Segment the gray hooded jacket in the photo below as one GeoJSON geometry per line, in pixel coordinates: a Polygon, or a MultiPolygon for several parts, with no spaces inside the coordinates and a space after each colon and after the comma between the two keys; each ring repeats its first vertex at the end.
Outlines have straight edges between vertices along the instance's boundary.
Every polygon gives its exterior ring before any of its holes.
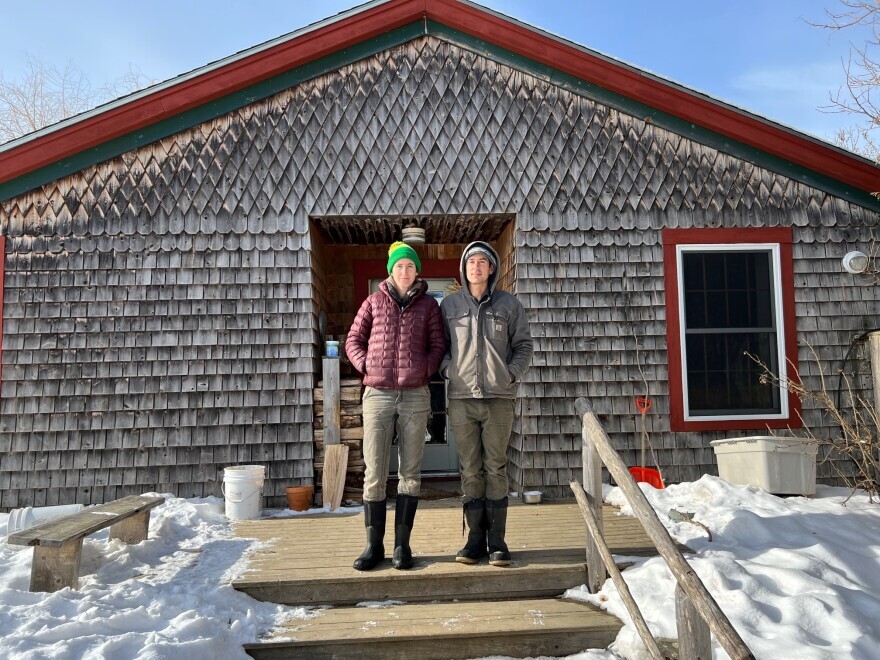
{"type": "Polygon", "coordinates": [[[465,256],[471,247],[480,246],[493,254],[497,265],[500,261],[497,254],[489,244],[478,241],[465,246],[460,265],[462,290],[443,299],[441,306],[447,348],[439,370],[448,380],[447,396],[451,399],[477,398],[482,399],[496,398],[515,399],[517,382],[528,368],[532,358],[533,344],[529,330],[528,319],[522,304],[510,293],[495,290],[498,268],[490,275],[487,291],[479,302],[471,295],[467,284],[465,256]]]}

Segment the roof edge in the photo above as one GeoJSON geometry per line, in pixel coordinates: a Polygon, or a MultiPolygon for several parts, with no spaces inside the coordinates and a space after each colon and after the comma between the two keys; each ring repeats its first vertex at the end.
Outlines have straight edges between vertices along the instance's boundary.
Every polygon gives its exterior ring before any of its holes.
{"type": "Polygon", "coordinates": [[[424,18],[426,0],[378,0],[230,57],[159,85],[122,99],[15,141],[0,150],[0,184],[182,113],[326,56],[405,25],[424,18]]]}
{"type": "Polygon", "coordinates": [[[880,191],[880,168],[870,161],[805,134],[763,118],[544,31],[467,0],[375,0],[178,77],[0,147],[0,188],[9,182],[161,122],[168,120],[283,74],[418,21],[432,21],[469,36],[644,105],[866,193],[880,191]]]}
{"type": "Polygon", "coordinates": [[[813,137],[768,120],[579,45],[542,30],[517,21],[468,0],[433,0],[428,3],[427,18],[534,60],[568,75],[584,80],[706,129],[726,136],[869,193],[880,191],[880,167],[868,160],[813,137]]]}

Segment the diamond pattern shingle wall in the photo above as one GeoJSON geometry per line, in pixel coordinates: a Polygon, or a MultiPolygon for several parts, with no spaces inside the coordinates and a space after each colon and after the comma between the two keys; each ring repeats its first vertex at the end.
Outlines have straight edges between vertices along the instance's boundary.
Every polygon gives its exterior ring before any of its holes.
{"type": "MultiPolygon", "coordinates": [[[[841,254],[870,240],[878,216],[811,187],[709,148],[455,45],[427,36],[1,203],[0,218],[7,240],[0,445],[0,507],[100,501],[143,490],[169,490],[184,495],[218,494],[223,466],[242,462],[270,465],[266,492],[278,504],[285,485],[312,478],[312,393],[317,360],[308,217],[405,216],[516,217],[514,287],[529,310],[537,346],[535,365],[525,379],[511,458],[515,486],[542,486],[551,495],[565,494],[569,478],[580,476],[579,424],[572,407],[576,396],[590,396],[625,459],[632,462],[639,437],[632,399],[647,387],[658,413],[649,417],[651,437],[668,480],[691,479],[715,468],[708,441],[719,435],[669,433],[661,235],[662,227],[794,226],[798,325],[801,336],[830,360],[841,358],[854,333],[873,323],[880,308],[876,287],[858,287],[838,266],[841,254]]],[[[819,428],[825,423],[816,410],[806,410],[808,420],[819,428]]]]}

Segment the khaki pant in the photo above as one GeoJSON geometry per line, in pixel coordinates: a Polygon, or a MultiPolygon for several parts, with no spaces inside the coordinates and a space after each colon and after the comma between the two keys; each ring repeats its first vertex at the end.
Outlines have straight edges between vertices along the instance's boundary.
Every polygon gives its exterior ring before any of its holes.
{"type": "Polygon", "coordinates": [[[398,437],[398,493],[418,497],[420,493],[421,473],[428,419],[430,414],[430,399],[428,386],[404,390],[389,390],[366,387],[362,398],[364,433],[363,449],[365,464],[364,500],[376,502],[385,499],[391,452],[395,429],[398,437]]]}
{"type": "Polygon", "coordinates": [[[450,399],[448,403],[449,421],[454,434],[461,471],[461,479],[464,501],[483,498],[498,500],[508,496],[507,451],[514,419],[514,399],[450,399]]]}

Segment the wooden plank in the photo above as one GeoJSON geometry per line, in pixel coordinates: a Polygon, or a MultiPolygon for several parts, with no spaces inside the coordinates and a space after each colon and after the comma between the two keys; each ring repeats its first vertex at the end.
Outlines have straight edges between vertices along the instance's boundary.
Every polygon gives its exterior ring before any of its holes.
{"type": "Polygon", "coordinates": [[[83,538],[94,532],[113,525],[126,518],[151,509],[163,503],[165,498],[138,496],[129,496],[112,502],[87,509],[75,514],[41,524],[15,533],[7,537],[7,542],[14,545],[59,547],[74,540],[83,538]]]}
{"type": "MultiPolygon", "coordinates": [[[[362,427],[350,428],[343,428],[339,430],[339,434],[340,440],[363,440],[363,427],[362,427]]],[[[323,430],[315,430],[314,435],[315,441],[323,443],[323,430]]]]}
{"type": "Polygon", "coordinates": [[[81,538],[60,547],[39,546],[34,548],[30,585],[28,589],[32,592],[53,592],[68,587],[76,590],[79,585],[78,580],[83,540],[81,538]]]}
{"type": "Polygon", "coordinates": [[[338,357],[324,357],[323,362],[323,404],[324,408],[323,417],[323,440],[326,445],[334,445],[340,442],[340,370],[338,357]]]}
{"type": "Polygon", "coordinates": [[[869,336],[870,361],[873,384],[873,402],[875,411],[880,411],[880,332],[872,332],[869,336]]]}
{"type": "MultiPolygon", "coordinates": [[[[416,561],[417,573],[395,571],[388,562],[380,568],[374,569],[369,578],[354,574],[344,580],[339,580],[339,572],[314,571],[312,579],[293,582],[285,580],[286,574],[265,572],[261,575],[266,581],[260,584],[233,585],[257,600],[290,605],[354,605],[361,602],[382,601],[391,598],[408,602],[434,601],[440,599],[465,601],[487,599],[554,597],[584,583],[586,576],[583,564],[555,564],[549,556],[546,563],[531,559],[528,569],[517,568],[513,571],[480,571],[453,569],[449,571],[424,570],[429,566],[422,561],[416,561]]],[[[447,562],[454,563],[454,554],[450,553],[447,562]]],[[[347,556],[349,564],[357,554],[347,556]]]]}
{"type": "Polygon", "coordinates": [[[708,659],[712,657],[710,628],[689,600],[680,585],[676,585],[675,594],[676,620],[679,643],[679,660],[697,660],[708,659]]]}
{"type": "Polygon", "coordinates": [[[320,610],[312,619],[292,621],[274,637],[261,644],[247,644],[244,649],[255,658],[409,659],[443,660],[503,654],[516,657],[565,656],[591,648],[605,648],[613,641],[622,626],[619,621],[587,604],[551,599],[528,599],[497,602],[407,604],[384,608],[337,608],[320,610]]]}
{"type": "MultiPolygon", "coordinates": [[[[582,437],[582,462],[584,486],[591,514],[596,524],[599,539],[604,538],[602,512],[602,464],[595,447],[584,430],[582,437]]],[[[586,585],[590,593],[598,593],[607,578],[607,573],[598,542],[591,533],[585,533],[585,542],[588,577],[586,585]]]]}
{"type": "Polygon", "coordinates": [[[110,526],[109,533],[109,539],[118,539],[127,544],[136,544],[147,539],[150,515],[150,510],[145,510],[132,516],[126,518],[110,526]]]}
{"type": "MultiPolygon", "coordinates": [[[[360,388],[342,388],[339,392],[340,402],[352,402],[359,403],[361,400],[361,395],[360,388]]],[[[315,401],[319,401],[323,403],[325,394],[323,388],[315,388],[313,395],[315,401]]]]}
{"type": "Polygon", "coordinates": [[[348,457],[349,446],[340,444],[327,444],[325,448],[325,458],[322,479],[322,489],[324,505],[329,505],[329,511],[334,511],[340,505],[344,488],[348,457]]]}

